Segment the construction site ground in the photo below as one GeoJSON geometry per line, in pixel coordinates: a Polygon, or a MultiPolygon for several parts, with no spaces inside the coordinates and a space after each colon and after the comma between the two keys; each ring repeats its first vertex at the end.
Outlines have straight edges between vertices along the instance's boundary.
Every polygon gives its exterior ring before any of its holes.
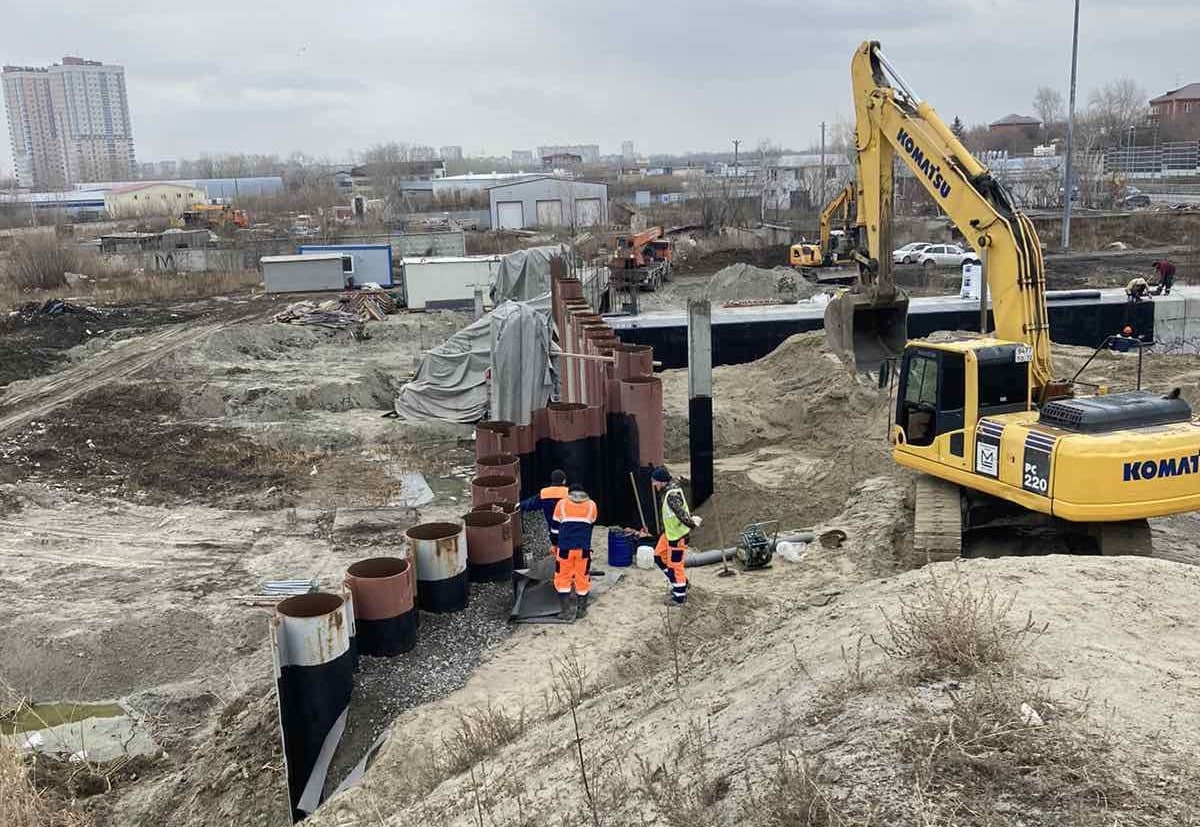
{"type": "MultiPolygon", "coordinates": [[[[308,820],[315,825],[803,824],[787,801],[828,808],[827,824],[1185,824],[1197,817],[1194,772],[1184,759],[1199,749],[1200,666],[1193,616],[1200,585],[1200,519],[1190,514],[1153,521],[1154,558],[1036,557],[977,559],[916,569],[911,550],[913,476],[893,464],[886,445],[887,399],[874,382],[847,374],[815,334],[803,334],[756,363],[715,369],[716,495],[702,508],[696,548],[728,548],[747,523],[777,519],[783,528],[844,531],[842,544],[809,544],[801,561],[723,579],[720,566],[695,569],[687,609],[665,607],[666,582],[656,570],[629,569],[584,620],[570,626],[508,626],[508,587],[477,588],[467,613],[426,618],[417,650],[393,660],[363,659],[339,776],[389,724],[392,733],[359,786],[337,796],[308,820]],[[949,606],[992,601],[998,628],[1035,623],[1010,661],[971,673],[917,669],[893,636],[906,604],[941,592],[949,606]],[[994,729],[951,755],[936,733],[987,690],[994,729]],[[1024,702],[1045,721],[1041,729],[1021,717],[1024,702]]],[[[367,334],[270,323],[279,301],[240,296],[168,308],[113,311],[129,318],[64,349],[36,327],[21,326],[22,349],[53,352],[0,390],[0,677],[10,694],[43,703],[122,703],[156,747],[134,760],[37,761],[34,779],[60,804],[111,825],[283,825],[288,820],[267,627],[270,609],[253,598],[266,580],[313,576],[331,588],[355,559],[398,552],[409,524],[463,514],[473,459],[470,425],[406,423],[382,417],[422,354],[468,321],[453,313],[400,314],[366,326],[367,334]],[[423,473],[436,499],[412,508],[405,479],[423,473]]],[[[687,372],[663,372],[668,465],[687,473],[687,372]]],[[[1143,382],[1200,403],[1200,356],[1149,354],[1143,382]]],[[[1085,377],[1121,389],[1133,382],[1133,355],[1104,353],[1085,377]]],[[[677,285],[705,283],[738,257],[722,253],[707,270],[677,271],[677,285]]],[[[1088,354],[1061,347],[1060,373],[1074,372],[1088,354]]],[[[526,523],[531,553],[542,554],[540,524],[526,523]]],[[[777,251],[739,261],[772,268],[777,251]]],[[[607,560],[598,531],[598,568],[607,560]]]]}

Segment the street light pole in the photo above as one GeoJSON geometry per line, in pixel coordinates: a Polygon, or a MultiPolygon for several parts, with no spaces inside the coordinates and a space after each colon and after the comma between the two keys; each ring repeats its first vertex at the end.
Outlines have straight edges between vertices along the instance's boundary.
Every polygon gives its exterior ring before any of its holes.
{"type": "Polygon", "coordinates": [[[1073,193],[1072,176],[1073,134],[1074,130],[1076,95],[1077,61],[1080,0],[1075,0],[1074,7],[1073,37],[1069,102],[1069,112],[1064,177],[1064,208],[1061,235],[1061,248],[1066,251],[1069,247],[1072,194],[1073,193]]]}

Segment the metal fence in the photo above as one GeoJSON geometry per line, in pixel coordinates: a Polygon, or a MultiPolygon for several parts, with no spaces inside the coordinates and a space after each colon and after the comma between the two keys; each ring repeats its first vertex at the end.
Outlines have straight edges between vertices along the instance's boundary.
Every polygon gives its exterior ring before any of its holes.
{"type": "Polygon", "coordinates": [[[1200,141],[1183,141],[1144,146],[1125,146],[1111,147],[1105,151],[1104,166],[1105,173],[1118,173],[1131,178],[1169,177],[1180,176],[1200,176],[1200,141]]]}

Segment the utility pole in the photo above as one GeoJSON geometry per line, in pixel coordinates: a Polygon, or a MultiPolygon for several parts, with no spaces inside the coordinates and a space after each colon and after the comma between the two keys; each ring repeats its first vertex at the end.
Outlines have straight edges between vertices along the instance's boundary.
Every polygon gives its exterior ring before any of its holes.
{"type": "Polygon", "coordinates": [[[826,162],[826,122],[820,122],[821,138],[820,189],[820,199],[819,204],[822,209],[826,202],[825,191],[827,177],[826,162]]]}
{"type": "Polygon", "coordinates": [[[1075,0],[1074,9],[1073,36],[1067,141],[1064,176],[1064,208],[1061,235],[1061,246],[1064,251],[1069,249],[1071,208],[1073,190],[1072,176],[1073,137],[1075,116],[1079,15],[1080,7],[1080,0],[1075,0]]]}
{"type": "Polygon", "coordinates": [[[737,139],[731,139],[734,146],[735,159],[734,157],[734,172],[735,184],[738,177],[738,151],[741,140],[737,139]]]}

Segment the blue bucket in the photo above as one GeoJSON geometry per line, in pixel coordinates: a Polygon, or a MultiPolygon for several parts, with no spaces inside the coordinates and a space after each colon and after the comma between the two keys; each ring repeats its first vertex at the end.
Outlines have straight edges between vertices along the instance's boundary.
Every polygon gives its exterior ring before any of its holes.
{"type": "Polygon", "coordinates": [[[610,528],[608,536],[608,565],[612,567],[628,567],[632,565],[635,548],[633,536],[623,529],[617,528],[610,528]]]}

